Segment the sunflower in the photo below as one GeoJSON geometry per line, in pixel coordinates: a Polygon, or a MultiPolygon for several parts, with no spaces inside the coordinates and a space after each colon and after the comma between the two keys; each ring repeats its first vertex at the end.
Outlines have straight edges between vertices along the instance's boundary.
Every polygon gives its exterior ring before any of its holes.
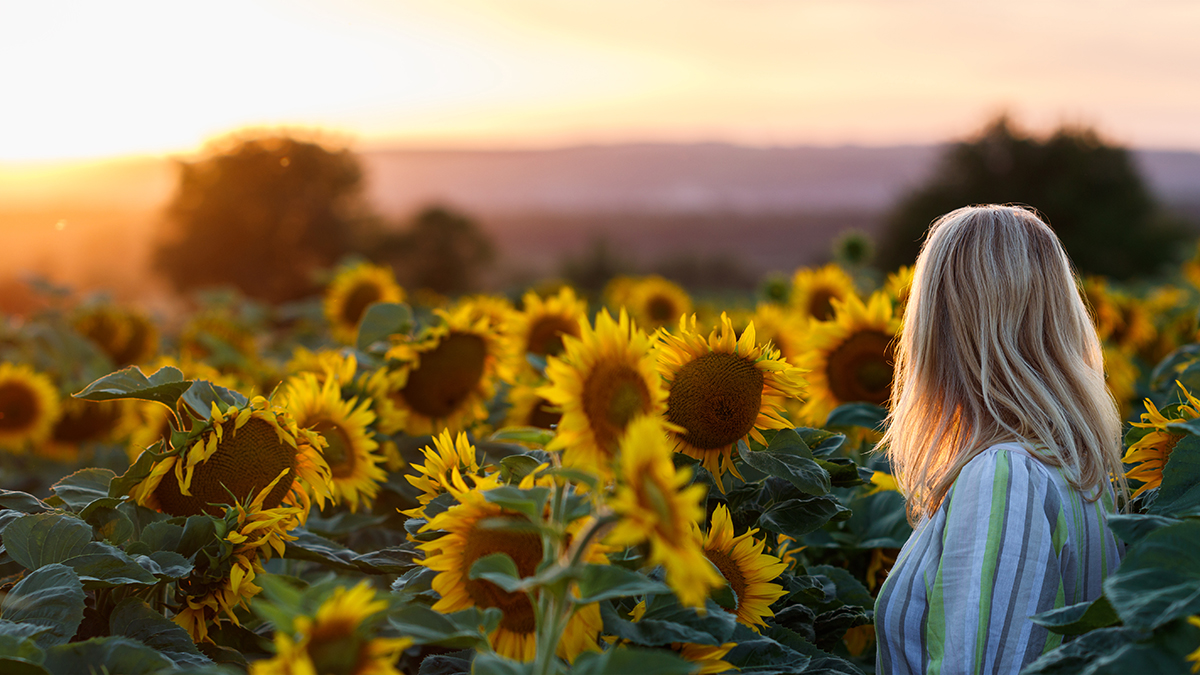
{"type": "Polygon", "coordinates": [[[476,450],[464,432],[459,432],[455,439],[448,430],[444,430],[433,438],[434,443],[433,447],[427,446],[421,450],[425,458],[424,464],[412,466],[420,475],[406,475],[406,480],[422,492],[417,498],[422,507],[441,494],[451,491],[451,477],[456,469],[461,476],[475,477],[481,471],[476,450]]]}
{"type": "Polygon", "coordinates": [[[703,503],[707,490],[703,484],[689,485],[692,471],[688,468],[676,468],[672,460],[673,453],[667,439],[663,421],[658,417],[646,415],[635,419],[628,426],[620,447],[620,482],[609,502],[610,508],[622,517],[606,537],[606,543],[619,547],[634,546],[646,541],[650,545],[649,565],[664,565],[667,581],[683,605],[702,608],[710,590],[722,586],[721,576],[706,559],[697,527],[704,516],[703,503]]]}
{"type": "Polygon", "coordinates": [[[656,371],[650,338],[633,324],[623,309],[616,321],[604,310],[596,318],[595,329],[582,323],[580,338],[564,338],[564,355],[549,358],[546,372],[548,384],[536,390],[537,394],[559,408],[562,413],[554,440],[546,447],[548,451],[563,450],[562,462],[568,466],[592,470],[605,476],[612,473],[611,465],[627,425],[636,417],[648,414],[660,414],[665,411],[666,395],[656,371]]]}
{"type": "MultiPolygon", "coordinates": [[[[233,317],[230,312],[222,310],[209,310],[192,316],[182,330],[179,339],[179,352],[181,360],[199,362],[205,362],[219,356],[222,361],[229,359],[251,361],[257,358],[257,339],[254,332],[240,321],[233,317]]],[[[213,364],[224,368],[226,364],[213,364]]]]}
{"type": "Polygon", "coordinates": [[[332,379],[341,387],[351,386],[355,382],[358,370],[357,360],[353,352],[340,349],[324,349],[314,352],[299,346],[294,351],[286,366],[286,372],[293,374],[313,373],[322,384],[328,379],[332,379]]]}
{"type": "Polygon", "coordinates": [[[98,346],[118,368],[142,362],[152,357],[158,348],[158,330],[148,316],[135,311],[106,304],[98,304],[77,310],[72,321],[75,330],[98,346]]]}
{"type": "Polygon", "coordinates": [[[633,319],[650,330],[673,325],[682,316],[692,312],[692,302],[690,297],[680,286],[657,275],[651,275],[633,281],[627,292],[624,303],[633,319]]]}
{"type": "Polygon", "coordinates": [[[236,625],[240,625],[235,609],[245,609],[249,600],[262,590],[253,583],[256,576],[264,572],[263,563],[276,553],[282,556],[287,542],[297,538],[289,532],[302,524],[307,510],[296,506],[265,507],[264,502],[287,479],[285,469],[244,505],[235,501],[224,510],[225,534],[222,538],[227,544],[219,547],[224,556],[214,556],[206,551],[206,556],[197,556],[197,570],[177,584],[177,598],[181,605],[173,621],[187,630],[196,643],[208,641],[208,628],[218,626],[227,619],[236,625]]]}
{"type": "Polygon", "coordinates": [[[338,272],[327,288],[323,305],[323,311],[331,327],[334,339],[345,344],[353,344],[357,335],[359,324],[369,305],[377,302],[400,303],[404,297],[403,291],[396,282],[391,268],[367,263],[359,263],[344,268],[338,272]]]}
{"type": "MultiPolygon", "coordinates": [[[[131,463],[146,449],[161,440],[169,440],[172,432],[170,407],[157,402],[140,400],[128,400],[121,420],[115,434],[118,438],[127,438],[126,452],[131,463]]],[[[223,374],[203,362],[181,361],[173,357],[161,356],[153,361],[144,370],[154,373],[166,366],[178,368],[184,375],[185,379],[206,381],[233,390],[243,390],[242,383],[232,376],[223,374]]]]}
{"type": "Polygon", "coordinates": [[[288,675],[336,673],[351,675],[401,675],[395,666],[400,655],[413,641],[408,638],[371,637],[375,627],[382,619],[389,603],[378,596],[365,579],[352,588],[336,587],[332,594],[317,610],[314,616],[299,616],[294,618],[291,626],[277,628],[274,640],[277,655],[272,659],[253,662],[250,669],[251,675],[288,675]]]}
{"type": "Polygon", "coordinates": [[[205,513],[216,516],[223,512],[224,506],[257,494],[268,484],[275,486],[263,498],[264,509],[270,510],[285,504],[301,507],[304,520],[313,499],[322,507],[331,489],[330,470],[319,448],[325,442],[318,434],[298,428],[285,411],[269,404],[263,397],[257,397],[244,407],[230,406],[222,411],[214,404],[210,419],[189,432],[189,444],[156,461],[149,475],[130,490],[129,494],[138,504],[175,516],[187,516],[205,513]]]}
{"type": "Polygon", "coordinates": [[[507,329],[513,339],[517,358],[523,365],[524,370],[531,369],[525,359],[526,354],[532,354],[540,357],[559,356],[563,350],[563,337],[568,336],[578,338],[580,334],[580,325],[586,321],[586,302],[577,298],[573,289],[567,286],[560,289],[557,294],[544,300],[533,292],[526,293],[523,299],[523,311],[513,314],[507,329]]]}
{"type": "Polygon", "coordinates": [[[740,439],[751,437],[766,445],[760,430],[789,428],[791,424],[780,415],[785,400],[799,397],[804,384],[802,370],[779,358],[779,352],[756,342],[757,332],[751,323],[738,339],[727,315],[721,314],[721,325],[706,337],[696,331],[696,319],[681,320],[677,334],[660,333],[660,343],[656,346],[657,366],[668,390],[666,419],[680,429],[669,432],[676,450],[702,461],[704,466],[718,480],[727,471],[741,478],[732,460],[732,450],[740,439]]]}
{"type": "Polygon", "coordinates": [[[754,325],[756,333],[756,338],[760,344],[770,343],[779,353],[781,357],[794,364],[801,354],[803,340],[809,321],[798,313],[774,304],[763,303],[758,306],[746,325],[754,325]]]}
{"type": "Polygon", "coordinates": [[[125,400],[90,401],[64,396],[61,406],[61,414],[54,426],[50,438],[38,450],[38,455],[61,462],[73,462],[78,458],[81,450],[89,444],[116,440],[131,401],[125,400]]]}
{"type": "Polygon", "coordinates": [[[506,330],[516,312],[511,302],[504,297],[489,295],[476,295],[463,300],[458,303],[469,308],[471,321],[474,322],[480,318],[486,318],[493,329],[500,330],[506,330]]]}
{"type": "Polygon", "coordinates": [[[1120,311],[1104,277],[1089,275],[1082,280],[1082,291],[1098,333],[1101,340],[1107,340],[1121,320],[1120,311]]]}
{"type": "Polygon", "coordinates": [[[1191,395],[1183,385],[1177,383],[1187,401],[1167,407],[1160,412],[1149,399],[1144,400],[1147,412],[1142,414],[1141,421],[1131,423],[1133,427],[1149,431],[1129,447],[1123,459],[1124,463],[1138,463],[1126,472],[1126,478],[1139,481],[1144,484],[1135,490],[1131,497],[1136,497],[1145,491],[1161,486],[1162,473],[1171,453],[1183,436],[1166,428],[1168,424],[1200,418],[1200,401],[1191,395]]]}
{"type": "Polygon", "coordinates": [[[1152,319],[1152,315],[1144,303],[1137,298],[1123,294],[1113,294],[1113,300],[1118,313],[1118,318],[1108,335],[1108,340],[1117,346],[1128,351],[1135,352],[1151,344],[1157,338],[1156,329],[1152,319]]]}
{"type": "Polygon", "coordinates": [[[494,396],[497,379],[512,379],[502,357],[505,348],[502,336],[494,330],[486,317],[473,317],[474,309],[471,303],[462,303],[451,311],[434,310],[444,321],[416,339],[400,341],[389,350],[387,356],[394,364],[386,372],[376,376],[375,391],[385,390],[387,403],[379,408],[381,417],[391,418],[401,415],[405,416],[404,431],[411,436],[429,435],[446,428],[455,433],[487,418],[486,404],[494,396]]]}
{"type": "Polygon", "coordinates": [[[356,512],[360,501],[368,509],[382,484],[387,478],[386,473],[380,465],[384,460],[368,427],[375,419],[369,400],[343,399],[338,382],[331,376],[321,383],[314,373],[303,373],[290,379],[285,385],[283,405],[301,429],[309,429],[321,435],[327,443],[321,452],[329,467],[335,501],[347,503],[352,512],[356,512]]]}
{"type": "Polygon", "coordinates": [[[896,562],[900,549],[899,548],[877,548],[872,550],[872,554],[865,577],[869,590],[874,591],[879,587],[887,577],[896,562]]]}
{"type": "Polygon", "coordinates": [[[801,268],[795,272],[792,283],[791,304],[802,316],[822,321],[830,319],[834,315],[833,300],[845,301],[857,295],[853,279],[842,268],[835,264],[830,264],[819,269],[801,268]]]}
{"type": "Polygon", "coordinates": [[[509,409],[505,422],[505,426],[512,427],[535,427],[545,429],[553,429],[561,419],[561,413],[557,411],[551,402],[538,393],[538,387],[529,385],[520,381],[509,389],[508,394],[509,409]]]}
{"type": "MultiPolygon", "coordinates": [[[[467,489],[460,481],[455,493],[461,502],[431,519],[423,529],[446,531],[440,538],[420,545],[427,557],[420,563],[437,573],[431,585],[442,597],[433,607],[435,611],[447,613],[474,607],[502,609],[503,616],[499,627],[488,636],[492,647],[499,655],[526,662],[533,661],[536,649],[536,619],[534,606],[525,592],[507,592],[486,580],[469,578],[469,571],[476,561],[489,554],[504,553],[512,558],[521,577],[533,576],[542,561],[543,549],[541,536],[526,517],[489,502],[481,489],[467,489]]],[[[558,656],[572,661],[585,650],[598,651],[598,638],[603,626],[598,605],[594,603],[576,608],[567,624],[556,650],[558,656]]],[[[607,563],[602,546],[591,544],[582,557],[589,563],[602,564],[607,563]]],[[[568,528],[569,534],[577,534],[591,519],[579,519],[568,528]]]]}
{"type": "Polygon", "coordinates": [[[882,290],[892,299],[896,315],[902,318],[908,302],[915,270],[914,266],[903,266],[894,272],[888,274],[882,290]]]}
{"type": "Polygon", "coordinates": [[[28,445],[41,443],[49,437],[61,413],[58,391],[49,377],[23,364],[0,362],[0,448],[12,451],[24,451],[28,445]]]}
{"type": "Polygon", "coordinates": [[[866,305],[854,295],[844,302],[834,301],[835,312],[833,321],[813,323],[810,327],[805,354],[799,364],[810,369],[810,398],[800,412],[806,419],[819,426],[823,425],[829,413],[836,407],[846,403],[861,401],[882,406],[889,400],[893,373],[894,340],[899,328],[899,320],[893,317],[892,304],[886,295],[876,292],[866,305]]]}
{"type": "Polygon", "coordinates": [[[1136,392],[1136,385],[1140,372],[1130,355],[1126,351],[1106,343],[1102,348],[1106,383],[1118,405],[1120,414],[1123,419],[1127,417],[1130,411],[1131,402],[1136,392]]]}
{"type": "Polygon", "coordinates": [[[727,507],[719,504],[713,512],[711,525],[704,542],[704,554],[722,573],[737,599],[736,613],[738,622],[758,631],[767,625],[762,618],[775,616],[768,607],[786,593],[781,585],[772,583],[788,566],[778,558],[763,552],[765,541],[756,539],[752,536],[759,530],[751,529],[735,538],[732,521],[727,507]]]}

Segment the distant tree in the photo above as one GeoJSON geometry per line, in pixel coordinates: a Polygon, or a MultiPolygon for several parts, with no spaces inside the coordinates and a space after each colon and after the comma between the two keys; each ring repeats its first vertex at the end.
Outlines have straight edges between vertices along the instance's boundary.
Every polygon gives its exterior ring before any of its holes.
{"type": "Polygon", "coordinates": [[[230,136],[211,145],[206,156],[194,162],[180,162],[180,184],[166,211],[170,227],[167,237],[154,252],[154,266],[180,291],[215,285],[232,285],[250,297],[273,302],[295,299],[315,292],[313,271],[330,266],[354,248],[364,218],[360,194],[362,174],[357,158],[347,150],[333,150],[281,134],[252,137],[230,136]]]}
{"type": "Polygon", "coordinates": [[[879,265],[886,270],[913,263],[919,251],[922,235],[935,217],[960,207],[980,203],[1020,203],[1035,207],[1056,231],[1079,271],[1123,278],[1154,273],[1173,258],[1185,233],[1181,225],[1163,214],[1137,171],[1126,149],[1107,144],[1091,129],[1062,127],[1044,140],[1016,132],[1007,117],[1002,116],[989,123],[976,138],[951,146],[931,181],[902,200],[893,210],[877,253],[879,265]]]}
{"type": "Polygon", "coordinates": [[[431,206],[420,212],[406,230],[385,235],[373,246],[369,254],[375,260],[392,265],[403,285],[416,289],[428,289],[444,295],[456,295],[478,290],[484,274],[495,258],[493,242],[470,217],[441,206],[431,206]]]}
{"type": "Polygon", "coordinates": [[[606,237],[599,236],[592,239],[588,247],[581,255],[563,260],[560,265],[559,275],[577,289],[592,298],[599,298],[607,284],[616,276],[629,273],[631,266],[628,261],[619,257],[606,237]]]}

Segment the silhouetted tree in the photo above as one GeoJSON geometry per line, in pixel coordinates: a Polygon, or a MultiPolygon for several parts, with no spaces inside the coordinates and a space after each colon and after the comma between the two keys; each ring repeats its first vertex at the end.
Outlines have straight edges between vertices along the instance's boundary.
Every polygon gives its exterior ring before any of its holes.
{"type": "Polygon", "coordinates": [[[166,212],[171,226],[167,239],[155,250],[154,266],[180,291],[215,285],[232,285],[251,297],[274,302],[290,300],[314,293],[313,271],[330,266],[354,247],[358,226],[363,222],[360,195],[362,173],[357,160],[348,150],[329,150],[315,143],[277,135],[254,137],[228,137],[211,146],[207,156],[193,162],[180,162],[180,184],[166,212]]]}
{"type": "Polygon", "coordinates": [[[1035,207],[1056,231],[1079,271],[1121,278],[1154,273],[1173,258],[1180,242],[1186,236],[1180,224],[1162,213],[1137,171],[1125,149],[1105,143],[1092,129],[1062,127],[1044,140],[1016,132],[1005,115],[989,123],[977,138],[953,145],[943,157],[941,165],[929,183],[904,199],[892,212],[878,252],[878,262],[884,270],[912,263],[919,251],[922,235],[935,217],[960,207],[980,203],[1020,203],[1035,207]]]}
{"type": "Polygon", "coordinates": [[[592,239],[586,251],[579,256],[566,259],[560,264],[560,276],[575,288],[591,298],[599,298],[608,282],[618,275],[629,273],[631,268],[630,264],[615,253],[608,239],[601,235],[592,239]]]}
{"type": "Polygon", "coordinates": [[[441,206],[431,206],[420,212],[406,230],[384,236],[373,248],[370,254],[373,259],[392,265],[403,285],[416,289],[429,289],[445,295],[455,295],[478,290],[484,273],[493,261],[495,254],[493,243],[471,218],[441,206]]]}

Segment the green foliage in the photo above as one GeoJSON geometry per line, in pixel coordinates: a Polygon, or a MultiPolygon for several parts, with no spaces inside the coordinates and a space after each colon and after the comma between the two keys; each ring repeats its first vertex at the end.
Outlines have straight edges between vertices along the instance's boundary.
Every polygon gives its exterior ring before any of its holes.
{"type": "Polygon", "coordinates": [[[413,322],[411,309],[406,304],[394,303],[373,303],[367,307],[360,321],[356,343],[359,350],[365,352],[372,351],[372,347],[378,343],[384,343],[385,351],[387,338],[394,334],[407,334],[412,330],[413,322]]]}
{"type": "Polygon", "coordinates": [[[43,627],[47,630],[30,636],[42,649],[67,643],[75,634],[83,619],[85,599],[82,583],[72,569],[60,564],[49,564],[34,571],[17,583],[0,604],[0,616],[3,620],[19,624],[30,624],[43,627]]]}
{"type": "Polygon", "coordinates": [[[966,205],[988,203],[1020,203],[1036,207],[1058,234],[1075,265],[1082,273],[1103,274],[1120,279],[1157,273],[1164,264],[1173,260],[1185,236],[1181,227],[1162,214],[1125,149],[1108,144],[1092,130],[1062,127],[1044,140],[1027,136],[1016,130],[1005,116],[993,121],[973,139],[955,144],[947,151],[938,170],[928,184],[906,197],[893,211],[879,249],[882,269],[892,269],[914,262],[925,230],[936,217],[966,205]]]}

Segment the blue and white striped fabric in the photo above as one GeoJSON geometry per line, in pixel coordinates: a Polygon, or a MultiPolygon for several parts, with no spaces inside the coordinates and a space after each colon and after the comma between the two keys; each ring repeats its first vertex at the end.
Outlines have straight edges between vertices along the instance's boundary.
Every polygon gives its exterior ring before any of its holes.
{"type": "Polygon", "coordinates": [[[938,511],[922,520],[901,551],[878,596],[875,608],[878,673],[889,674],[1018,673],[1020,669],[1060,643],[1062,638],[1030,622],[1030,615],[1099,597],[1103,580],[1118,567],[1123,550],[1105,523],[1114,503],[1111,494],[1091,503],[1067,482],[1059,470],[1037,461],[1019,444],[1007,443],[988,448],[964,467],[938,511]]]}

